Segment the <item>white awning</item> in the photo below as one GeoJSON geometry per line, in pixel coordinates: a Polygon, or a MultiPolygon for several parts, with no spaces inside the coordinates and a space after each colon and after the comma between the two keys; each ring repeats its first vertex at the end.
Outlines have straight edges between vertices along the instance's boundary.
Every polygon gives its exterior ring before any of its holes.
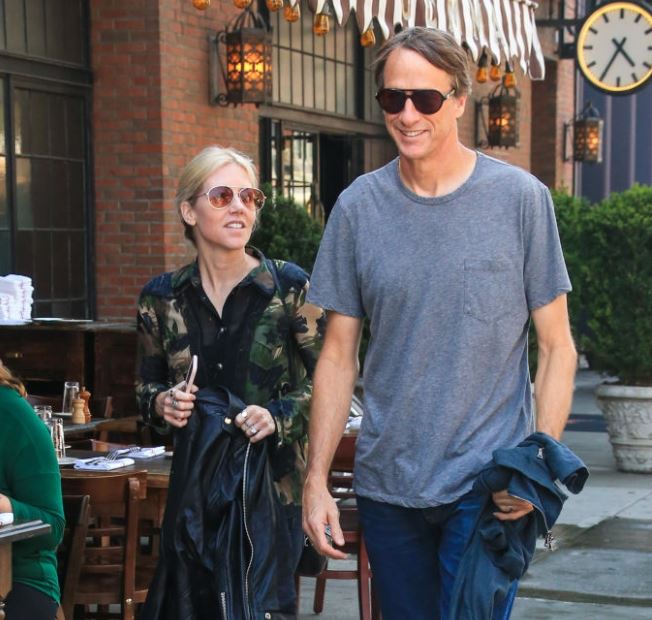
{"type": "MultiPolygon", "coordinates": [[[[364,32],[375,17],[385,38],[393,36],[395,24],[405,27],[420,26],[438,28],[452,34],[458,42],[467,44],[473,58],[477,62],[482,52],[486,50],[489,56],[499,63],[509,60],[514,66],[518,65],[533,79],[543,79],[545,72],[544,58],[535,25],[535,10],[539,4],[530,0],[308,0],[312,12],[321,12],[327,1],[332,5],[337,21],[341,25],[345,23],[353,10],[360,31],[364,32]]],[[[301,0],[290,1],[293,5],[301,0]]]]}

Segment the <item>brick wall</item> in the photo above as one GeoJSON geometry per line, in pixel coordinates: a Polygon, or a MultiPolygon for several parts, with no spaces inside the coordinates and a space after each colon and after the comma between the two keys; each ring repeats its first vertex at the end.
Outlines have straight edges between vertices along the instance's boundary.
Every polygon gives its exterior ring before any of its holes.
{"type": "Polygon", "coordinates": [[[196,11],[189,0],[97,0],[91,4],[91,44],[94,79],[93,140],[95,179],[97,317],[101,319],[133,318],[137,296],[145,282],[155,275],[177,268],[193,255],[173,205],[176,184],[181,168],[204,146],[217,143],[236,147],[258,159],[258,128],[256,108],[252,106],[212,107],[208,100],[208,33],[220,29],[237,11],[230,0],[214,1],[206,12],[196,11]]]}

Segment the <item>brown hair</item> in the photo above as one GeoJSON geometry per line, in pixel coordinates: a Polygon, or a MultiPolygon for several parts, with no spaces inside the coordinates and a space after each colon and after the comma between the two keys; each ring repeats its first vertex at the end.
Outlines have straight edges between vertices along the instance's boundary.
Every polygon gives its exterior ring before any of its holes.
{"type": "Polygon", "coordinates": [[[456,97],[470,94],[472,85],[467,55],[463,47],[449,34],[443,31],[431,28],[419,27],[411,27],[403,30],[385,42],[372,65],[374,70],[376,83],[379,89],[384,86],[384,69],[389,55],[397,49],[408,49],[419,54],[434,66],[444,71],[451,76],[456,97]]]}
{"type": "Polygon", "coordinates": [[[27,394],[24,386],[20,380],[12,374],[10,370],[6,366],[5,367],[0,359],[0,385],[8,387],[14,390],[19,393],[22,397],[26,397],[27,394]]]}
{"type": "Polygon", "coordinates": [[[235,164],[241,167],[248,176],[253,188],[258,186],[256,171],[253,162],[249,157],[235,149],[214,145],[204,149],[193,158],[184,168],[179,179],[177,192],[175,198],[175,205],[184,228],[184,236],[194,244],[193,227],[186,223],[181,214],[181,204],[187,200],[193,207],[198,192],[207,178],[216,171],[226,165],[235,164]]]}

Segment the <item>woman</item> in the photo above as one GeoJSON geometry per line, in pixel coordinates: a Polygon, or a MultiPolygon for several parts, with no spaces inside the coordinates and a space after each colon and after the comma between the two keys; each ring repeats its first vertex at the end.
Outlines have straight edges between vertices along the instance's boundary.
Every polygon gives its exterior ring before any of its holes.
{"type": "Polygon", "coordinates": [[[0,513],[13,513],[15,521],[41,520],[52,527],[50,534],[14,543],[12,550],[12,588],[6,599],[5,610],[7,620],[53,620],[56,615],[60,595],[57,571],[56,549],[61,540],[65,523],[63,510],[59,469],[52,441],[46,426],[37,416],[25,399],[25,388],[0,361],[0,481],[0,513]]]}
{"type": "Polygon", "coordinates": [[[155,427],[184,428],[193,412],[197,388],[224,386],[247,405],[233,420],[252,445],[268,439],[274,455],[276,489],[286,518],[292,542],[279,561],[285,568],[277,586],[281,612],[293,614],[295,608],[294,573],[302,549],[300,503],[311,388],[310,380],[320,346],[324,322],[322,310],[305,302],[309,277],[296,265],[266,259],[257,249],[247,246],[266,196],[257,187],[256,172],[250,159],[236,150],[214,146],[201,151],[182,172],[175,201],[186,235],[198,251],[196,261],[173,273],[160,276],[147,284],[140,296],[138,312],[138,369],[137,394],[143,418],[155,427]],[[200,358],[194,389],[186,392],[182,383],[193,354],[200,358]]]}

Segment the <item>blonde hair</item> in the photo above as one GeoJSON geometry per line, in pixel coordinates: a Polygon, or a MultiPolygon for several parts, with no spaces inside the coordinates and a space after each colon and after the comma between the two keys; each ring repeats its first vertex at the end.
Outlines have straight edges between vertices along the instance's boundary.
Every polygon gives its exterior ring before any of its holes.
{"type": "Polygon", "coordinates": [[[2,360],[0,360],[0,385],[8,387],[14,390],[19,393],[22,397],[26,397],[27,394],[24,386],[20,380],[12,374],[10,370],[2,363],[2,360]]]}
{"type": "Polygon", "coordinates": [[[193,158],[184,168],[179,179],[177,191],[175,198],[175,205],[184,228],[184,236],[194,244],[193,227],[186,223],[181,214],[181,204],[186,201],[194,207],[197,192],[201,189],[206,179],[217,170],[227,165],[232,164],[240,166],[248,176],[253,187],[258,187],[258,182],[256,170],[251,158],[236,149],[214,145],[204,149],[193,158]]]}

